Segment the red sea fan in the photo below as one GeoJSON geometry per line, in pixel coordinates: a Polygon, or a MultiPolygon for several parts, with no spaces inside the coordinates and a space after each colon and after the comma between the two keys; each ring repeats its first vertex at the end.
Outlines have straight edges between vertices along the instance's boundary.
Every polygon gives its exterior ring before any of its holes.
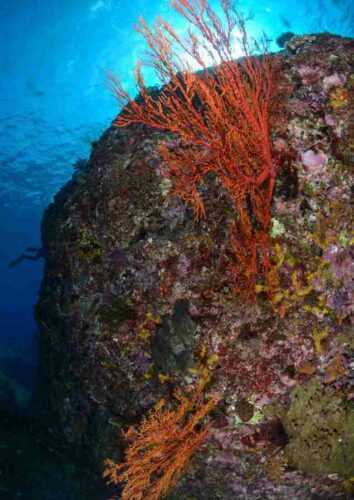
{"type": "Polygon", "coordinates": [[[174,193],[192,206],[197,218],[205,216],[205,207],[200,192],[200,187],[207,174],[213,173],[230,196],[237,217],[231,228],[231,248],[235,261],[234,272],[236,288],[254,291],[255,280],[258,273],[266,275],[269,268],[269,241],[268,234],[271,216],[270,209],[276,174],[276,163],[272,156],[269,125],[269,118],[275,90],[275,67],[268,55],[252,56],[244,18],[231,5],[230,0],[221,0],[222,20],[205,0],[173,0],[172,5],[187,21],[190,27],[187,38],[183,40],[165,20],[159,19],[152,31],[143,19],[136,28],[144,37],[150,50],[150,63],[163,85],[161,92],[152,92],[145,86],[140,62],[136,69],[136,80],[140,94],[139,99],[132,100],[116,79],[112,78],[115,95],[125,107],[116,122],[117,126],[126,126],[138,123],[175,134],[178,139],[175,147],[162,143],[159,148],[164,165],[163,174],[172,181],[174,193]],[[239,32],[238,43],[245,56],[239,61],[234,60],[235,31],[239,32]],[[190,60],[202,69],[201,73],[193,72],[190,60]]]}

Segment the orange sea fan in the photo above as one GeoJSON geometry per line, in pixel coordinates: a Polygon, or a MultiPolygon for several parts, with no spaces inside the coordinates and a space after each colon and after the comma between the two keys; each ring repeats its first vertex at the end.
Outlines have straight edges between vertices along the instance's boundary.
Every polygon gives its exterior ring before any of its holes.
{"type": "Polygon", "coordinates": [[[104,475],[113,484],[124,483],[121,500],[158,500],[176,483],[192,456],[205,440],[208,432],[208,425],[203,425],[202,421],[216,405],[217,397],[215,396],[204,402],[201,390],[199,389],[191,395],[177,394],[178,406],[174,409],[168,409],[165,401],[161,401],[143,420],[139,427],[130,427],[124,436],[128,443],[125,462],[121,464],[115,464],[112,460],[107,460],[104,475]]]}
{"type": "MultiPolygon", "coordinates": [[[[117,80],[113,79],[114,92],[121,104],[126,105],[116,122],[116,126],[126,126],[137,122],[175,134],[179,139],[175,148],[163,143],[159,148],[165,166],[163,172],[172,182],[174,193],[193,207],[197,218],[205,216],[204,204],[198,189],[208,173],[216,175],[224,189],[228,192],[236,212],[236,220],[231,229],[231,248],[234,252],[236,281],[238,267],[242,276],[247,276],[248,286],[254,288],[257,273],[264,274],[269,267],[269,245],[268,234],[271,218],[271,203],[277,169],[271,150],[269,119],[275,88],[275,66],[266,52],[261,56],[252,56],[244,19],[232,6],[230,0],[221,0],[222,20],[210,6],[207,0],[173,0],[172,5],[186,19],[190,26],[187,37],[183,40],[166,21],[160,18],[152,31],[143,19],[136,28],[144,37],[150,49],[150,62],[163,85],[157,97],[146,88],[139,63],[136,69],[136,79],[140,95],[140,99],[132,100],[117,80]],[[236,28],[240,34],[238,41],[245,55],[241,60],[235,61],[233,57],[234,33],[236,28]],[[203,71],[198,74],[192,71],[190,60],[195,62],[203,71]],[[215,67],[208,69],[206,60],[215,67]]],[[[240,278],[236,288],[245,285],[245,280],[240,278]]]]}

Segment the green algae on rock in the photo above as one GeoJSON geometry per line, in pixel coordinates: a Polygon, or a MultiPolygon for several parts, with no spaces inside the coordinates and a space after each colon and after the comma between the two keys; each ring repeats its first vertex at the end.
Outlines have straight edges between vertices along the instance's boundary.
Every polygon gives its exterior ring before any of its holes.
{"type": "Polygon", "coordinates": [[[308,472],[315,472],[332,474],[336,473],[348,479],[352,478],[354,465],[354,402],[347,401],[332,388],[324,387],[318,379],[312,379],[307,383],[294,389],[291,398],[290,406],[282,419],[283,424],[289,437],[289,443],[285,449],[285,455],[288,460],[289,465],[308,472]]]}

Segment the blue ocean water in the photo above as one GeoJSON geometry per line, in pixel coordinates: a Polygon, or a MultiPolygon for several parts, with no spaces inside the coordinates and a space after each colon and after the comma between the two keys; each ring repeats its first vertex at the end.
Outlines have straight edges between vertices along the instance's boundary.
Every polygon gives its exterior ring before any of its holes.
{"type": "MultiPolygon", "coordinates": [[[[113,71],[134,94],[134,87],[131,71],[137,58],[144,49],[144,41],[131,27],[141,15],[150,23],[159,14],[182,30],[180,19],[171,11],[168,0],[0,0],[0,218],[0,369],[17,378],[31,380],[28,374],[36,363],[36,326],[33,317],[33,306],[36,300],[43,266],[42,260],[24,260],[15,267],[9,269],[8,264],[24,251],[25,247],[40,247],[40,222],[43,211],[57,191],[72,176],[73,166],[78,159],[88,157],[91,145],[110,124],[119,109],[107,86],[107,71],[113,71]]],[[[282,32],[290,31],[298,34],[312,32],[328,31],[343,35],[354,36],[354,8],[351,0],[244,0],[240,5],[243,11],[253,14],[249,26],[251,34],[258,35],[264,30],[271,41],[271,50],[278,50],[275,40],[282,32]]]]}

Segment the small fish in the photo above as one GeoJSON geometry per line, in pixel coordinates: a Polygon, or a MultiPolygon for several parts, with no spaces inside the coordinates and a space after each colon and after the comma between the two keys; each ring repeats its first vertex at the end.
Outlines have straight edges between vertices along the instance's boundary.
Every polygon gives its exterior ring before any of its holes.
{"type": "Polygon", "coordinates": [[[291,23],[287,18],[282,15],[279,16],[281,20],[283,25],[288,29],[290,30],[291,28],[291,23]]]}

